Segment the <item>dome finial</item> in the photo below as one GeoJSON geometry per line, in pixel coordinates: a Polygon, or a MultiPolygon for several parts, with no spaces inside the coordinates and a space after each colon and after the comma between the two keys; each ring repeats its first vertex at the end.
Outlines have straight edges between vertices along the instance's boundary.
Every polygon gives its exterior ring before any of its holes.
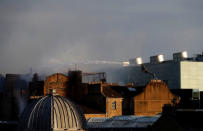
{"type": "Polygon", "coordinates": [[[54,95],[53,96],[57,95],[56,90],[57,89],[50,89],[50,95],[54,95]]]}

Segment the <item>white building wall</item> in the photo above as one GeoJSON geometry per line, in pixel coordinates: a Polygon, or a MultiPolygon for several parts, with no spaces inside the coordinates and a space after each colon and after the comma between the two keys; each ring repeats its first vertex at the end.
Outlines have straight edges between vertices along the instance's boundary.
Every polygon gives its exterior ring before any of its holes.
{"type": "Polygon", "coordinates": [[[199,62],[185,61],[181,61],[180,68],[181,72],[179,73],[181,73],[180,77],[181,81],[181,89],[200,89],[198,90],[203,91],[203,62],[199,62]]]}

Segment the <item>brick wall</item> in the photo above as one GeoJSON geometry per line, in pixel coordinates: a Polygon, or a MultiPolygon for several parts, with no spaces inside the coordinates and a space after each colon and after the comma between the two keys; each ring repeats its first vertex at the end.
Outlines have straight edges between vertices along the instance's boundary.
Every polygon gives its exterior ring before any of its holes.
{"type": "Polygon", "coordinates": [[[84,115],[87,121],[90,117],[91,118],[99,117],[102,118],[100,117],[105,118],[106,116],[106,114],[84,114],[84,115]]]}
{"type": "Polygon", "coordinates": [[[106,98],[106,115],[107,117],[120,116],[122,115],[122,98],[106,98]]]}
{"type": "MultiPolygon", "coordinates": [[[[155,115],[158,113],[162,112],[162,108],[164,105],[165,104],[172,104],[172,101],[176,96],[173,95],[170,91],[165,83],[159,80],[153,80],[147,85],[143,92],[134,97],[134,115],[155,115]]],[[[177,101],[178,103],[178,98],[177,101]]]]}
{"type": "Polygon", "coordinates": [[[55,73],[57,74],[54,74],[50,76],[47,77],[44,83],[44,95],[50,94],[50,89],[56,89],[56,93],[61,96],[65,96],[66,97],[67,95],[68,85],[67,81],[68,83],[68,77],[60,73],[55,73]]]}

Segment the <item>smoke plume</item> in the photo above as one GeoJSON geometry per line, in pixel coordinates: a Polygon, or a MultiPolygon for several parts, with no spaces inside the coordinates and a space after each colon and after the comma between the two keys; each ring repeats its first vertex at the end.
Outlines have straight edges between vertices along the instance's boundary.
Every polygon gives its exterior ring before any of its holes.
{"type": "MultiPolygon", "coordinates": [[[[35,1],[27,0],[20,0],[16,1],[8,0],[0,0],[0,73],[26,73],[31,67],[34,71],[51,70],[60,70],[72,68],[70,64],[73,63],[87,62],[96,61],[101,64],[107,64],[111,61],[122,62],[134,57],[144,57],[144,61],[148,61],[150,55],[165,54],[167,58],[172,58],[172,53],[187,50],[189,54],[200,53],[203,49],[203,39],[202,35],[203,29],[203,0],[177,0],[173,1],[169,0],[155,0],[151,1],[139,0],[101,0],[87,0],[83,1],[73,0],[62,0],[58,1],[50,0],[35,1]]],[[[92,69],[87,67],[89,71],[92,69]]],[[[112,64],[118,64],[113,62],[112,64]]]]}

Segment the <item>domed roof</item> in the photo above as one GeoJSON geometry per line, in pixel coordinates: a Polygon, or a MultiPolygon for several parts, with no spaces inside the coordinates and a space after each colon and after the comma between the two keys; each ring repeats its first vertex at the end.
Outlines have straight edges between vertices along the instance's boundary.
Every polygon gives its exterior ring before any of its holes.
{"type": "Polygon", "coordinates": [[[43,97],[36,101],[26,107],[21,117],[20,130],[32,130],[49,131],[54,129],[71,130],[75,130],[86,129],[86,120],[79,107],[74,104],[69,100],[63,97],[56,95],[50,95],[43,97]]]}

